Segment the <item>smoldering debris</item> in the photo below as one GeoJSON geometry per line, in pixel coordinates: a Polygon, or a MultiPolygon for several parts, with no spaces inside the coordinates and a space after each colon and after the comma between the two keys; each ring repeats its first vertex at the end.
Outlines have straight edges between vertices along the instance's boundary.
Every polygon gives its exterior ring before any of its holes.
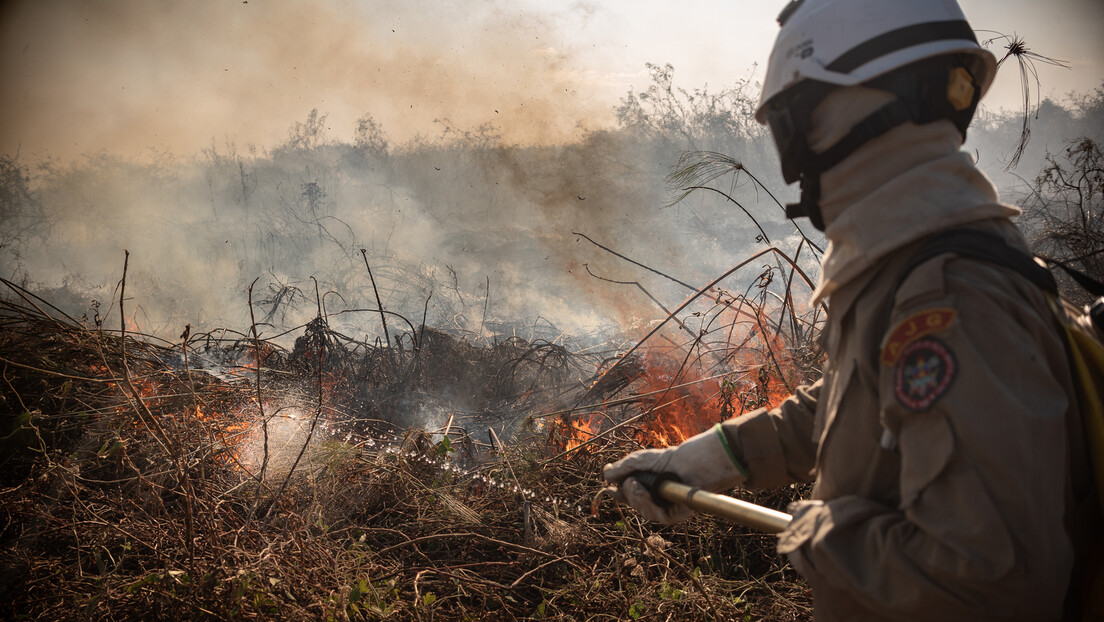
{"type": "MultiPolygon", "coordinates": [[[[324,312],[302,327],[289,348],[259,337],[255,324],[243,331],[184,331],[176,343],[72,316],[8,280],[0,301],[0,341],[3,463],[0,595],[14,615],[55,619],[253,617],[415,620],[427,615],[509,619],[619,611],[739,619],[749,615],[803,619],[811,612],[806,590],[766,538],[703,518],[646,539],[639,517],[596,501],[601,465],[644,443],[675,442],[697,424],[679,419],[694,413],[715,417],[756,405],[753,388],[779,381],[749,345],[766,342],[741,329],[753,314],[767,312],[764,296],[741,301],[718,289],[702,314],[711,318],[685,358],[669,348],[626,350],[622,341],[573,350],[559,343],[510,338],[478,344],[428,325],[400,322],[390,342],[357,340],[334,329],[324,312]],[[742,334],[743,357],[714,377],[702,377],[703,366],[736,355],[719,344],[722,334],[742,334]],[[694,543],[677,552],[661,543],[670,539],[694,543]],[[722,598],[738,585],[742,599],[722,598]]],[[[798,489],[753,497],[756,502],[782,508],[798,489]]]]}

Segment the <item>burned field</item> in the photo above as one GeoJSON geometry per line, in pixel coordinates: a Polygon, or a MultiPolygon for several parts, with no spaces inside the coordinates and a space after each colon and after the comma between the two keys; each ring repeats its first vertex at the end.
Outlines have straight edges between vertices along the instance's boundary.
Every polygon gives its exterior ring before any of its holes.
{"type": "MultiPolygon", "coordinates": [[[[4,464],[0,494],[3,609],[8,619],[559,619],[592,620],[647,619],[794,620],[810,617],[809,592],[774,549],[774,538],[703,515],[673,528],[646,523],[602,494],[601,467],[640,447],[673,444],[728,416],[775,402],[815,372],[819,356],[814,344],[818,312],[797,313],[791,299],[770,294],[772,276],[787,266],[769,267],[743,294],[704,289],[644,336],[579,346],[500,335],[474,340],[394,317],[386,340],[356,340],[332,329],[322,308],[287,348],[256,336],[255,326],[241,332],[184,333],[176,344],[67,314],[8,281],[0,315],[4,464]]],[[[788,489],[739,496],[780,510],[803,490],[788,489]]]]}
{"type": "MultiPolygon", "coordinates": [[[[98,152],[68,164],[47,157],[0,155],[0,266],[11,281],[0,282],[0,619],[43,620],[686,620],[805,620],[811,617],[810,593],[768,536],[703,515],[672,528],[649,524],[602,493],[601,467],[638,448],[669,446],[742,412],[778,403],[797,385],[819,377],[822,309],[803,307],[822,249],[783,214],[784,188],[771,139],[753,117],[760,87],[749,77],[719,91],[677,87],[671,65],[647,65],[654,84],[626,96],[616,110],[617,128],[588,131],[576,143],[516,145],[502,139],[495,124],[466,127],[441,119],[440,133],[397,142],[366,112],[350,138],[335,137],[318,109],[289,128],[287,142],[268,148],[215,139],[194,158],[151,149],[148,160],[98,152]],[[129,291],[113,253],[134,252],[129,291]],[[679,281],[601,244],[680,272],[679,281]],[[612,330],[573,336],[609,321],[612,330]]],[[[1044,168],[1026,205],[1058,257],[1079,257],[1064,216],[1085,213],[1099,194],[1063,183],[1101,161],[1096,137],[1054,160],[1037,138],[1019,159],[1044,168]]],[[[1027,117],[994,113],[970,129],[975,152],[995,180],[1007,171],[1001,155],[1025,133],[1027,117]]],[[[1034,119],[1035,135],[1097,135],[1102,101],[1099,89],[1058,114],[1034,119]]],[[[789,488],[735,496],[779,510],[808,491],[789,488]]]]}

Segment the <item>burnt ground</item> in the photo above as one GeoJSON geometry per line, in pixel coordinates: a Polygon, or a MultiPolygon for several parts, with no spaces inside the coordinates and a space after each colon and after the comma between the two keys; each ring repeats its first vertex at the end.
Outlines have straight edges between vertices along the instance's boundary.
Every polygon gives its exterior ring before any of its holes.
{"type": "MultiPolygon", "coordinates": [[[[6,619],[46,620],[261,619],[513,620],[518,619],[605,620],[633,619],[806,620],[812,616],[808,588],[774,549],[774,538],[703,515],[672,528],[649,524],[600,493],[600,467],[643,444],[660,398],[673,403],[670,386],[658,396],[640,377],[648,367],[642,360],[597,350],[585,356],[555,344],[514,339],[478,345],[424,327],[391,343],[360,343],[331,331],[321,317],[307,326],[289,351],[256,338],[188,334],[174,345],[73,320],[24,292],[0,314],[0,444],[0,609],[6,619]],[[581,433],[578,421],[592,421],[601,413],[599,426],[581,433]],[[644,413],[630,425],[613,426],[644,413]]],[[[764,375],[756,372],[743,390],[729,378],[714,399],[717,412],[730,415],[763,398],[764,375]]],[[[781,510],[804,490],[786,489],[740,497],[781,510]]]]}

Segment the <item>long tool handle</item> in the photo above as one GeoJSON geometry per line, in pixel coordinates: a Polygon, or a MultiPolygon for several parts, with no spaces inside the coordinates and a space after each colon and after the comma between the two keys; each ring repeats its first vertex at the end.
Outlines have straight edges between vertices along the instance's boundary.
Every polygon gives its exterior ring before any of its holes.
{"type": "Polygon", "coordinates": [[[653,473],[637,472],[631,476],[641,481],[655,496],[670,502],[686,505],[696,511],[713,515],[768,533],[778,533],[785,530],[792,519],[791,515],[724,495],[711,493],[653,473]]]}

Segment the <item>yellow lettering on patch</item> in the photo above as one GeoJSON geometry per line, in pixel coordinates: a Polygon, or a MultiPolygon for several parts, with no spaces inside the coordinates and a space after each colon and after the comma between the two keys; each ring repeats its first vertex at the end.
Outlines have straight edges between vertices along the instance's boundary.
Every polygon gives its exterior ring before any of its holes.
{"type": "Polygon", "coordinates": [[[957,316],[957,312],[952,309],[940,308],[919,312],[898,323],[890,333],[883,348],[880,359],[881,363],[892,366],[896,363],[905,347],[914,341],[924,336],[934,333],[941,332],[949,328],[957,316]]]}

